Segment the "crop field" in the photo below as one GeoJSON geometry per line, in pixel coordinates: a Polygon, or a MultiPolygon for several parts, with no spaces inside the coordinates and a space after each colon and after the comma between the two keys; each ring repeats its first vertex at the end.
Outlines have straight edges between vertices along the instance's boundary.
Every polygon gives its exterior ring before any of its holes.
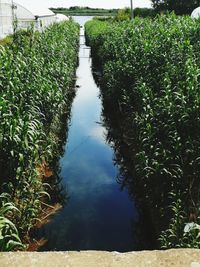
{"type": "Polygon", "coordinates": [[[38,216],[44,207],[43,202],[49,197],[47,192],[49,187],[43,178],[43,173],[42,166],[50,164],[53,159],[57,156],[57,151],[59,142],[58,137],[61,125],[61,120],[63,115],[69,117],[71,104],[74,94],[73,84],[74,86],[75,69],[77,65],[77,52],[79,44],[79,25],[70,21],[52,25],[42,33],[34,33],[31,29],[25,32],[18,32],[14,34],[12,43],[6,46],[0,46],[0,164],[0,251],[7,251],[25,248],[24,244],[28,241],[29,232],[34,223],[38,220],[38,216]]]}
{"type": "Polygon", "coordinates": [[[200,216],[200,59],[199,55],[200,47],[200,20],[193,20],[189,17],[177,17],[173,15],[157,16],[155,20],[135,18],[134,21],[110,22],[95,20],[86,23],[86,34],[87,42],[92,48],[92,55],[102,72],[101,88],[104,104],[104,109],[107,109],[108,123],[114,126],[108,139],[114,142],[114,148],[118,156],[124,178],[122,182],[135,194],[141,207],[145,206],[149,213],[159,240],[159,246],[163,248],[186,247],[200,248],[199,230],[200,216]]]}

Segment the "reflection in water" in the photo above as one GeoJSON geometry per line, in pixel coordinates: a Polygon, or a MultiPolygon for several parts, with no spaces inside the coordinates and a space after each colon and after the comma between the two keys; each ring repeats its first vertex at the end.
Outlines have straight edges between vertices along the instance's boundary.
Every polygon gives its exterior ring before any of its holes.
{"type": "MultiPolygon", "coordinates": [[[[101,101],[99,98],[99,91],[94,81],[91,70],[91,63],[89,47],[85,47],[82,28],[80,40],[79,65],[77,72],[77,95],[73,103],[71,125],[68,138],[68,142],[65,147],[65,152],[60,162],[60,175],[62,179],[61,183],[66,186],[70,196],[68,203],[63,208],[53,219],[50,223],[44,226],[40,231],[40,236],[49,241],[40,249],[41,251],[52,250],[105,250],[128,251],[146,248],[147,245],[141,246],[142,242],[138,243],[138,238],[136,226],[139,220],[137,211],[134,204],[134,201],[130,201],[127,190],[120,190],[121,186],[115,181],[119,170],[113,163],[113,151],[110,146],[106,143],[106,137],[107,133],[101,122],[101,101]]],[[[75,19],[82,24],[89,18],[85,17],[79,17],[75,19]]]]}
{"type": "Polygon", "coordinates": [[[136,247],[140,250],[143,249],[155,249],[159,247],[158,240],[156,233],[155,223],[160,219],[152,217],[148,204],[148,200],[144,196],[144,186],[135,179],[137,175],[134,168],[135,164],[134,157],[137,146],[137,143],[130,142],[135,134],[127,125],[131,125],[133,119],[125,113],[122,112],[117,102],[113,101],[111,103],[106,93],[106,89],[103,82],[101,69],[99,67],[95,59],[92,64],[93,70],[93,76],[96,83],[101,88],[102,112],[102,123],[106,130],[106,138],[107,142],[112,148],[114,152],[114,157],[113,161],[118,168],[117,180],[123,190],[124,187],[128,192],[129,198],[136,202],[135,205],[137,206],[138,216],[138,220],[133,223],[132,227],[134,236],[137,243],[136,247]],[[123,129],[127,129],[125,133],[123,129]]]}
{"type": "Polygon", "coordinates": [[[155,226],[154,225],[156,218],[154,218],[154,223],[152,222],[152,218],[149,212],[149,208],[146,204],[146,199],[141,196],[140,192],[143,192],[144,188],[139,186],[135,181],[134,164],[133,158],[131,155],[134,151],[128,144],[125,140],[128,138],[132,138],[133,134],[127,132],[125,137],[124,131],[126,122],[125,118],[120,116],[121,114],[117,112],[117,109],[113,109],[103,95],[102,96],[103,107],[102,114],[103,124],[106,129],[106,139],[107,141],[113,149],[115,155],[113,160],[118,167],[119,171],[117,175],[117,180],[120,185],[122,189],[127,188],[129,197],[134,201],[137,200],[135,206],[137,203],[138,216],[138,220],[135,220],[132,225],[133,234],[137,243],[136,247],[140,250],[143,249],[154,249],[158,248],[158,244],[156,236],[155,226]]]}

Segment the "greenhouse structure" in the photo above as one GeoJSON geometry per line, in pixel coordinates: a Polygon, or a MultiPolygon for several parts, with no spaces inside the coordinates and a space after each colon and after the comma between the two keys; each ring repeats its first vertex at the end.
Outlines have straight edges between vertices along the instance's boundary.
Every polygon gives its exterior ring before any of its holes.
{"type": "Polygon", "coordinates": [[[34,26],[35,30],[39,30],[40,31],[51,24],[55,22],[56,22],[56,16],[52,11],[47,8],[41,6],[37,7],[33,5],[27,4],[26,3],[22,5],[18,3],[16,2],[18,1],[6,0],[0,0],[0,38],[3,38],[8,35],[13,33],[13,26],[15,21],[17,23],[15,23],[18,29],[26,29],[32,25],[34,26]]]}
{"type": "Polygon", "coordinates": [[[69,19],[66,15],[57,13],[56,16],[56,22],[58,23],[64,21],[69,20],[69,19]]]}
{"type": "Polygon", "coordinates": [[[10,0],[0,0],[0,38],[4,38],[6,35],[14,33],[13,32],[13,21],[12,4],[10,0]]]}
{"type": "Polygon", "coordinates": [[[199,7],[195,9],[194,9],[191,15],[193,19],[194,18],[199,18],[200,16],[200,7],[199,7]]]}

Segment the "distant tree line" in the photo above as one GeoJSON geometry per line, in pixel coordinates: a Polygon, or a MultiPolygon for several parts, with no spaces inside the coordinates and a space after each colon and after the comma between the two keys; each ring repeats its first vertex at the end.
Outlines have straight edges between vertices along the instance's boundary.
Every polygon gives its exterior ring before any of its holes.
{"type": "MultiPolygon", "coordinates": [[[[156,11],[154,9],[150,8],[135,8],[134,11],[134,17],[155,17],[156,15],[156,11]]],[[[123,9],[119,9],[115,18],[115,20],[119,21],[126,20],[131,18],[131,12],[130,8],[125,8],[123,9]]]]}
{"type": "Polygon", "coordinates": [[[93,8],[86,6],[72,6],[68,8],[60,7],[54,8],[50,8],[51,10],[56,11],[78,11],[76,12],[82,11],[80,12],[85,11],[95,11],[93,12],[99,11],[110,12],[108,11],[112,12],[116,12],[119,10],[117,9],[111,9],[97,8],[93,8]]]}
{"type": "Polygon", "coordinates": [[[151,0],[154,8],[156,12],[163,12],[167,11],[171,12],[173,11],[178,15],[182,15],[191,14],[192,11],[199,6],[200,6],[200,0],[151,0]]]}
{"type": "MultiPolygon", "coordinates": [[[[155,17],[157,13],[174,12],[178,15],[190,15],[193,10],[199,6],[200,6],[200,0],[151,0],[153,8],[135,8],[134,11],[134,16],[145,17],[155,17]]],[[[55,12],[61,12],[65,13],[65,12],[70,14],[71,12],[80,13],[78,12],[92,14],[92,12],[97,13],[95,12],[101,13],[105,13],[105,15],[108,13],[117,14],[117,20],[123,20],[129,18],[130,18],[130,8],[126,8],[122,10],[114,9],[93,8],[87,7],[73,6],[69,8],[50,8],[55,12]]]]}
{"type": "Polygon", "coordinates": [[[155,17],[156,13],[156,11],[154,9],[150,8],[135,8],[134,11],[134,16],[145,17],[155,17]]]}

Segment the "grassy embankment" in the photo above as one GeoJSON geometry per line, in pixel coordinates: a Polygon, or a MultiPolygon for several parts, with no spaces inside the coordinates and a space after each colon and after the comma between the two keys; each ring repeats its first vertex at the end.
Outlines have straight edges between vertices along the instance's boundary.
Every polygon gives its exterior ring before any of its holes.
{"type": "Polygon", "coordinates": [[[0,247],[0,251],[8,251],[18,249],[25,249],[24,243],[28,242],[29,232],[33,225],[38,221],[38,217],[43,209],[47,208],[45,202],[48,201],[50,189],[44,178],[53,174],[50,168],[51,163],[58,155],[58,150],[61,146],[59,136],[62,129],[62,123],[63,117],[69,118],[71,103],[75,93],[73,88],[77,58],[77,53],[79,42],[79,26],[72,21],[51,26],[42,33],[35,33],[31,30],[16,33],[13,37],[13,42],[6,46],[0,46],[0,132],[0,247]]]}
{"type": "Polygon", "coordinates": [[[102,78],[101,83],[104,106],[107,116],[106,121],[109,131],[108,139],[113,142],[116,153],[117,161],[121,164],[122,182],[137,199],[140,206],[149,212],[162,248],[183,247],[200,247],[200,237],[198,226],[200,222],[200,118],[200,62],[199,58],[200,44],[199,40],[200,26],[199,20],[193,20],[189,17],[178,17],[174,15],[158,16],[155,20],[137,18],[133,21],[115,22],[109,22],[94,20],[86,23],[86,36],[88,44],[92,46],[92,53],[102,70],[102,78]]]}

